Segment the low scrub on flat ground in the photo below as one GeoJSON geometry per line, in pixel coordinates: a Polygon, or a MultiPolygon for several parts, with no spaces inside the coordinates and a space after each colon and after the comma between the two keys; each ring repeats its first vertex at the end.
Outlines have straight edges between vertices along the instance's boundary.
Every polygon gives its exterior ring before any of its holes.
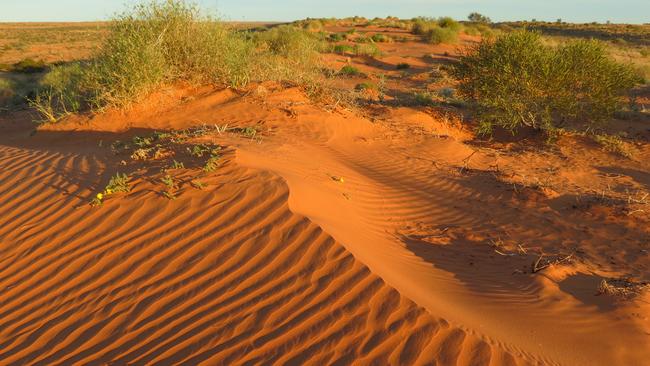
{"type": "Polygon", "coordinates": [[[617,62],[608,55],[605,46],[597,41],[576,40],[555,46],[545,45],[539,33],[524,30],[505,34],[494,40],[485,40],[468,50],[453,68],[452,73],[459,83],[458,90],[463,97],[472,102],[480,123],[480,132],[489,133],[497,126],[513,131],[522,126],[548,131],[564,127],[580,128],[591,127],[607,121],[622,107],[625,97],[631,88],[642,81],[634,69],[628,65],[617,62]]]}

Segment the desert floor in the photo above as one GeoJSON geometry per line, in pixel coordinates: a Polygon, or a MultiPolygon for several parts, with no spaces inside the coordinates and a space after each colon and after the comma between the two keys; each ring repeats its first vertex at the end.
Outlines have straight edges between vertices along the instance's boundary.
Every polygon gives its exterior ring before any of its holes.
{"type": "MultiPolygon", "coordinates": [[[[450,109],[403,104],[397,101],[409,90],[425,85],[432,68],[455,57],[458,46],[431,46],[403,36],[402,42],[379,44],[385,55],[375,58],[324,54],[326,65],[336,70],[351,62],[367,75],[385,74],[386,99],[380,102],[372,92],[365,93],[365,108],[354,110],[314,103],[300,89],[268,82],[240,90],[178,86],[161,91],[130,110],[72,117],[58,124],[34,127],[30,110],[0,114],[0,365],[145,364],[229,365],[258,364],[328,365],[646,365],[650,356],[650,196],[650,128],[648,115],[615,122],[614,127],[635,138],[630,158],[606,151],[585,136],[568,134],[550,146],[537,136],[480,138],[450,109]],[[109,196],[99,208],[88,204],[116,172],[129,174],[131,192],[109,196]],[[197,146],[219,150],[218,167],[212,172],[202,171],[206,156],[188,153],[197,146]],[[158,153],[145,159],[134,159],[134,137],[151,138],[141,145],[158,153]],[[396,70],[399,63],[409,63],[409,70],[396,70]]],[[[365,77],[352,77],[338,81],[351,89],[365,77]]],[[[650,92],[641,89],[639,101],[648,105],[650,92]]],[[[399,30],[370,29],[399,36],[399,30]]]]}

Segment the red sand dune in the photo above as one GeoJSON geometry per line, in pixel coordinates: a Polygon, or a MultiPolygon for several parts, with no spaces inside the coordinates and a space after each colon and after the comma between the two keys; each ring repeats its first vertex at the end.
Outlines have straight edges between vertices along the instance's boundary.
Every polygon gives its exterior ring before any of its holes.
{"type": "MultiPolygon", "coordinates": [[[[227,365],[278,364],[313,365],[645,365],[650,353],[647,297],[622,304],[594,295],[600,276],[593,268],[606,268],[600,260],[623,261],[647,278],[649,259],[642,251],[650,236],[646,222],[620,219],[608,212],[582,213],[564,209],[564,202],[526,191],[522,199],[511,187],[489,175],[466,175],[459,171],[474,148],[462,142],[467,133],[410,110],[394,110],[386,123],[374,123],[348,112],[326,112],[310,103],[299,91],[267,88],[264,95],[241,96],[231,91],[209,92],[178,105],[171,101],[163,110],[110,114],[39,129],[35,136],[21,114],[3,122],[0,143],[0,365],[146,364],[227,365]],[[126,166],[107,147],[111,142],[166,129],[182,129],[203,123],[236,126],[262,125],[265,131],[260,140],[229,133],[214,133],[197,139],[226,146],[220,169],[205,178],[205,190],[193,189],[188,182],[194,173],[188,169],[177,173],[181,184],[176,201],[161,197],[158,169],[145,162],[128,162],[126,166]],[[582,260],[537,274],[529,273],[535,247],[547,251],[579,247],[582,260]],[[133,190],[93,208],[87,202],[119,169],[131,171],[133,190]],[[488,243],[500,236],[512,243],[524,243],[528,251],[517,255],[498,255],[488,243]],[[422,128],[450,138],[414,133],[422,128]]],[[[472,169],[486,168],[495,162],[489,152],[482,150],[471,158],[472,169]]],[[[516,158],[505,156],[503,166],[516,165],[516,158]]]]}

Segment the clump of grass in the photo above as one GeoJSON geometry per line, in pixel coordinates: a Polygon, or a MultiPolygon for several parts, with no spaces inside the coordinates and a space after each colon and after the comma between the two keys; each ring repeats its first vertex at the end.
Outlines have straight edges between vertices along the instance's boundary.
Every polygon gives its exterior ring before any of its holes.
{"type": "Polygon", "coordinates": [[[55,122],[69,114],[77,112],[82,108],[82,104],[86,94],[84,83],[84,71],[80,63],[72,63],[66,65],[54,66],[48,73],[44,75],[38,87],[38,91],[33,99],[29,99],[29,104],[33,107],[44,117],[47,122],[55,122]]]}
{"type": "Polygon", "coordinates": [[[451,28],[434,28],[427,34],[427,38],[428,42],[432,44],[451,43],[455,43],[458,39],[458,31],[451,28]]]}
{"type": "Polygon", "coordinates": [[[613,153],[629,158],[633,156],[632,150],[629,146],[621,137],[617,135],[601,134],[592,135],[593,140],[599,144],[605,151],[613,153]]]}
{"type": "Polygon", "coordinates": [[[427,18],[416,18],[413,23],[412,33],[424,36],[427,41],[432,44],[449,43],[454,43],[458,40],[458,35],[463,26],[460,23],[449,17],[442,17],[437,19],[427,18]]]}
{"type": "Polygon", "coordinates": [[[339,72],[340,76],[341,75],[352,77],[359,76],[363,76],[363,73],[357,68],[351,65],[344,65],[339,72]]]}
{"type": "Polygon", "coordinates": [[[430,106],[434,104],[433,95],[429,92],[417,92],[413,94],[413,99],[415,104],[417,105],[426,106],[430,106]]]}
{"type": "Polygon", "coordinates": [[[44,61],[40,60],[35,60],[30,58],[26,58],[14,64],[9,71],[23,73],[34,73],[46,71],[47,65],[44,61]]]}
{"type": "Polygon", "coordinates": [[[390,37],[384,34],[376,33],[371,38],[372,41],[378,43],[388,43],[393,42],[393,39],[390,37]]]}
{"type": "Polygon", "coordinates": [[[364,56],[377,57],[381,55],[381,52],[378,47],[374,44],[358,44],[354,46],[354,53],[358,56],[364,56]]]}
{"type": "Polygon", "coordinates": [[[616,62],[608,56],[603,45],[595,41],[576,41],[554,47],[543,44],[540,34],[524,30],[505,34],[494,40],[484,40],[462,55],[459,62],[452,67],[451,73],[457,80],[460,95],[472,102],[480,122],[479,133],[490,133],[494,127],[499,126],[514,132],[519,126],[527,126],[547,132],[564,126],[583,124],[592,125],[606,121],[622,107],[621,98],[641,80],[631,67],[616,62]]]}
{"type": "Polygon", "coordinates": [[[361,91],[370,90],[377,91],[379,90],[379,86],[377,84],[370,82],[362,82],[364,83],[357,84],[355,87],[356,90],[361,91]]]}
{"type": "Polygon", "coordinates": [[[181,0],[154,0],[142,3],[119,15],[112,21],[105,41],[98,52],[90,61],[79,65],[82,69],[65,89],[67,94],[61,96],[58,89],[46,88],[33,100],[32,105],[45,116],[45,120],[56,121],[58,115],[77,110],[79,106],[99,110],[109,107],[123,108],[138,101],[161,87],[183,81],[195,84],[212,84],[241,87],[253,80],[271,80],[288,81],[309,87],[315,83],[319,75],[318,51],[322,50],[322,41],[315,35],[293,26],[281,26],[253,35],[244,31],[239,31],[212,17],[203,15],[198,7],[181,0]]]}
{"type": "Polygon", "coordinates": [[[348,38],[348,34],[346,33],[333,33],[328,35],[328,40],[335,42],[339,42],[347,39],[348,38]]]}
{"type": "Polygon", "coordinates": [[[210,173],[216,171],[219,165],[220,155],[216,154],[218,155],[213,155],[209,157],[204,166],[203,169],[205,172],[210,173]]]}
{"type": "Polygon", "coordinates": [[[334,53],[343,54],[349,53],[353,53],[355,52],[355,48],[353,46],[345,44],[337,44],[339,45],[334,45],[332,49],[334,53]]]}

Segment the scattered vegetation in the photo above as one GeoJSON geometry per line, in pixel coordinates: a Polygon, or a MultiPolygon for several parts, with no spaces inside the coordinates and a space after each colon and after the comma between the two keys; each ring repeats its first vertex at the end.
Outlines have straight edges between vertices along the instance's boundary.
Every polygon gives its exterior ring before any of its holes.
{"type": "Polygon", "coordinates": [[[317,52],[322,49],[322,42],[314,35],[294,26],[280,26],[254,35],[235,29],[216,19],[202,15],[198,7],[179,0],[165,0],[140,4],[120,15],[112,22],[107,36],[99,52],[89,61],[53,71],[56,85],[66,84],[64,89],[47,84],[30,103],[49,121],[55,121],[70,112],[86,107],[95,110],[100,110],[106,107],[122,107],[127,106],[156,90],[163,84],[172,84],[180,80],[196,84],[223,84],[239,88],[254,80],[270,80],[289,81],[308,86],[319,76],[317,52]]]}
{"type": "Polygon", "coordinates": [[[459,82],[459,91],[462,96],[473,103],[480,123],[479,132],[489,133],[497,126],[513,131],[522,126],[548,131],[569,125],[593,124],[605,121],[622,107],[621,97],[641,80],[631,67],[618,63],[607,56],[604,46],[596,41],[574,41],[555,47],[544,44],[539,34],[523,30],[503,35],[494,40],[484,40],[467,51],[450,72],[459,82]]]}
{"type": "Polygon", "coordinates": [[[339,72],[340,75],[349,76],[351,77],[356,76],[363,76],[363,73],[357,68],[353,66],[349,65],[344,65],[339,72]]]}
{"type": "Polygon", "coordinates": [[[469,14],[468,19],[470,22],[479,23],[491,23],[491,19],[488,17],[476,12],[473,12],[469,14]]]}
{"type": "Polygon", "coordinates": [[[114,194],[121,193],[126,193],[130,192],[129,179],[128,175],[118,173],[111,177],[109,182],[106,186],[103,191],[97,194],[96,195],[91,202],[91,205],[96,206],[103,204],[104,200],[110,196],[114,194]]]}
{"type": "Polygon", "coordinates": [[[458,40],[458,35],[462,28],[460,23],[449,17],[442,17],[437,19],[427,18],[416,18],[413,23],[412,32],[418,35],[424,36],[427,41],[432,44],[449,43],[454,43],[458,40]]]}
{"type": "Polygon", "coordinates": [[[593,140],[599,144],[605,151],[613,153],[629,158],[633,155],[631,147],[621,137],[617,135],[603,134],[594,134],[592,136],[593,140]]]}

